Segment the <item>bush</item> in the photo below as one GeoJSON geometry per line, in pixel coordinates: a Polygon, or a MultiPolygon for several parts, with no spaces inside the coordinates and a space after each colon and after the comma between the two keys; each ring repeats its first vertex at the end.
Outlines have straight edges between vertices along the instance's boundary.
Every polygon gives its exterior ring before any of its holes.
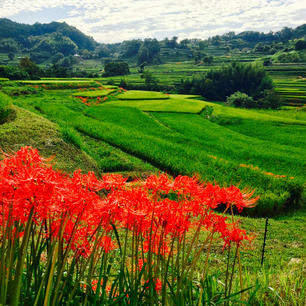
{"type": "Polygon", "coordinates": [[[226,103],[231,106],[239,107],[250,108],[254,107],[254,102],[253,98],[244,93],[240,92],[241,91],[236,91],[235,93],[228,97],[226,103]]]}
{"type": "Polygon", "coordinates": [[[261,98],[259,98],[256,102],[256,106],[254,107],[261,108],[270,108],[275,109],[279,108],[281,104],[280,101],[279,97],[275,92],[274,90],[265,90],[261,98]]]}
{"type": "Polygon", "coordinates": [[[11,80],[19,80],[30,79],[30,78],[29,74],[25,71],[15,66],[0,66],[0,77],[7,78],[8,78],[11,80]]]}
{"type": "Polygon", "coordinates": [[[11,109],[11,103],[10,98],[6,95],[4,93],[0,92],[0,124],[5,123],[12,110],[11,109]]]}
{"type": "Polygon", "coordinates": [[[242,93],[238,91],[233,94],[227,98],[227,102],[226,103],[231,106],[237,107],[248,108],[270,108],[275,109],[279,107],[280,105],[280,101],[274,90],[267,90],[265,91],[264,91],[259,99],[255,100],[251,97],[244,93],[242,93]]]}
{"type": "Polygon", "coordinates": [[[305,62],[306,59],[305,52],[291,51],[289,52],[278,52],[272,56],[274,62],[283,63],[292,63],[290,62],[296,63],[305,62]]]}

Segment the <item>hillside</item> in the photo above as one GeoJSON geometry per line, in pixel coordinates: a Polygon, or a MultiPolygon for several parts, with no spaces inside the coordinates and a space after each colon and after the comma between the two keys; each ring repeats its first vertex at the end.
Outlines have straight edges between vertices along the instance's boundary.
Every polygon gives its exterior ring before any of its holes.
{"type": "Polygon", "coordinates": [[[57,125],[44,118],[24,109],[14,106],[13,108],[15,115],[13,119],[0,125],[0,149],[8,153],[19,150],[23,146],[31,146],[39,149],[43,156],[47,157],[54,156],[53,160],[55,167],[66,171],[71,172],[78,168],[87,171],[97,170],[96,162],[84,152],[72,145],[62,139],[61,132],[57,125]]]}
{"type": "Polygon", "coordinates": [[[266,33],[251,31],[236,33],[232,31],[221,35],[213,36],[205,40],[201,39],[186,39],[179,41],[178,37],[167,38],[159,40],[151,38],[127,40],[119,43],[112,44],[106,43],[97,43],[93,38],[86,35],[76,28],[65,23],[53,22],[46,24],[36,23],[32,25],[17,23],[3,17],[0,21],[0,64],[16,64],[13,55],[20,57],[27,56],[39,64],[47,65],[51,64],[58,64],[65,67],[73,65],[86,70],[100,71],[103,67],[103,63],[110,61],[125,61],[132,65],[139,65],[144,64],[148,65],[172,62],[179,62],[193,59],[196,64],[211,64],[215,57],[242,53],[251,56],[255,54],[259,56],[274,56],[274,61],[280,57],[282,61],[304,61],[304,57],[297,54],[288,56],[288,52],[294,51],[297,40],[304,40],[306,35],[306,23],[294,29],[286,27],[279,31],[266,33]],[[82,60],[81,64],[77,61],[64,62],[62,57],[67,57],[75,54],[79,55],[78,59],[82,60]]]}
{"type": "Polygon", "coordinates": [[[0,39],[8,38],[16,40],[22,47],[27,48],[32,47],[31,40],[32,36],[37,37],[44,35],[48,35],[54,33],[62,34],[73,41],[79,49],[83,49],[94,50],[97,44],[94,39],[86,35],[76,28],[67,24],[68,23],[53,22],[46,24],[36,23],[32,25],[17,23],[5,18],[0,18],[0,39]]]}

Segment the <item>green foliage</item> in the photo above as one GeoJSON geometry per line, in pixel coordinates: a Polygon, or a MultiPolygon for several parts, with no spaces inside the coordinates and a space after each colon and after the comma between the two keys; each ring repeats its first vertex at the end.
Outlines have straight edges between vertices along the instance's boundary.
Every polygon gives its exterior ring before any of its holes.
{"type": "Polygon", "coordinates": [[[305,52],[299,51],[281,52],[282,51],[278,52],[272,56],[273,61],[277,63],[301,63],[306,61],[306,56],[305,52]]]}
{"type": "Polygon", "coordinates": [[[246,94],[239,91],[236,92],[231,95],[232,96],[227,97],[227,99],[226,103],[231,106],[249,108],[253,108],[254,106],[254,101],[252,97],[250,97],[246,94]]]}
{"type": "Polygon", "coordinates": [[[94,39],[84,34],[76,28],[65,23],[53,22],[46,24],[35,23],[34,25],[30,25],[13,22],[12,20],[2,18],[0,21],[0,29],[1,27],[0,39],[13,39],[16,41],[10,44],[16,46],[16,44],[24,48],[34,48],[35,51],[52,51],[54,46],[57,49],[61,49],[65,44],[64,53],[70,54],[74,52],[75,46],[80,49],[84,49],[93,50],[97,44],[94,39]],[[46,49],[50,45],[50,50],[46,49]],[[67,49],[72,46],[72,50],[67,49]]]}
{"type": "Polygon", "coordinates": [[[9,60],[13,60],[15,58],[15,54],[13,52],[9,52],[8,55],[9,60]]]}
{"type": "Polygon", "coordinates": [[[51,34],[45,35],[39,39],[37,39],[37,41],[30,51],[35,52],[41,52],[46,51],[50,53],[51,54],[55,54],[59,52],[64,54],[66,56],[75,54],[78,48],[77,46],[70,38],[66,36],[61,33],[53,33],[51,34]]]}
{"type": "Polygon", "coordinates": [[[27,73],[31,79],[38,79],[41,74],[41,71],[38,65],[28,58],[26,57],[25,57],[21,59],[19,64],[19,68],[27,73]]]}
{"type": "Polygon", "coordinates": [[[262,66],[253,64],[243,64],[235,62],[227,66],[223,66],[219,69],[212,69],[203,75],[196,75],[191,79],[183,81],[181,85],[182,89],[188,90],[192,93],[201,95],[208,99],[225,101],[226,98],[237,91],[243,92],[257,100],[262,97],[264,91],[273,88],[272,81],[262,66]]]}
{"type": "Polygon", "coordinates": [[[157,78],[150,72],[146,70],[145,72],[144,70],[143,76],[145,83],[146,89],[149,90],[158,90],[159,86],[158,87],[158,82],[159,82],[157,78]]]}
{"type": "Polygon", "coordinates": [[[0,66],[0,77],[9,78],[7,79],[14,80],[21,80],[28,79],[30,78],[28,73],[24,70],[19,67],[13,66],[0,66]]]}
{"type": "Polygon", "coordinates": [[[247,108],[270,108],[275,109],[279,107],[280,105],[280,100],[279,98],[273,90],[265,90],[262,96],[262,97],[257,100],[253,100],[253,98],[244,93],[242,93],[238,91],[233,94],[229,97],[228,96],[227,101],[226,103],[231,106],[247,108]]]}
{"type": "Polygon", "coordinates": [[[101,58],[110,56],[111,52],[108,47],[104,44],[100,44],[95,50],[95,56],[99,58],[101,58]]]}
{"type": "Polygon", "coordinates": [[[255,101],[255,108],[267,108],[276,109],[280,107],[281,105],[280,99],[279,97],[274,90],[264,90],[263,94],[262,95],[259,99],[255,101]]]}
{"type": "Polygon", "coordinates": [[[207,64],[212,64],[214,59],[213,56],[209,55],[208,55],[203,58],[203,62],[207,64]]]}
{"type": "Polygon", "coordinates": [[[110,76],[122,75],[126,75],[130,73],[129,71],[129,67],[128,63],[124,62],[108,62],[110,63],[106,63],[104,69],[104,74],[103,74],[105,77],[110,76]]]}
{"type": "Polygon", "coordinates": [[[296,51],[305,50],[306,48],[306,40],[304,39],[299,39],[301,40],[297,40],[295,43],[295,49],[296,51]]]}
{"type": "Polygon", "coordinates": [[[11,102],[8,96],[5,94],[1,92],[0,93],[0,124],[2,124],[6,121],[12,110],[11,107],[11,102]]]}
{"type": "Polygon", "coordinates": [[[129,57],[136,56],[138,53],[140,47],[142,43],[141,40],[137,39],[138,40],[133,40],[125,41],[122,43],[122,47],[123,51],[122,50],[123,56],[124,57],[129,57]]]}
{"type": "Polygon", "coordinates": [[[12,38],[5,38],[0,40],[0,52],[16,52],[18,49],[18,43],[12,38]]]}
{"type": "Polygon", "coordinates": [[[137,61],[139,65],[144,63],[148,63],[159,62],[160,46],[159,42],[155,39],[145,39],[139,49],[138,54],[137,61]]]}

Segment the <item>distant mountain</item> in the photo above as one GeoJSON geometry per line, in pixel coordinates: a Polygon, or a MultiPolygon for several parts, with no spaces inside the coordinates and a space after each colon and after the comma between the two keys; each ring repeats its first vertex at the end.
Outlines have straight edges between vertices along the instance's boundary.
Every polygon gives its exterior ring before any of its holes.
{"type": "Polygon", "coordinates": [[[76,45],[78,49],[94,50],[97,46],[97,42],[93,38],[86,35],[76,28],[67,24],[68,23],[53,22],[46,24],[36,23],[32,25],[17,23],[8,19],[4,18],[0,18],[0,39],[13,39],[20,45],[25,48],[30,48],[35,46],[32,45],[33,37],[40,37],[44,35],[54,34],[54,33],[58,34],[62,37],[66,37],[72,41],[76,45]]]}

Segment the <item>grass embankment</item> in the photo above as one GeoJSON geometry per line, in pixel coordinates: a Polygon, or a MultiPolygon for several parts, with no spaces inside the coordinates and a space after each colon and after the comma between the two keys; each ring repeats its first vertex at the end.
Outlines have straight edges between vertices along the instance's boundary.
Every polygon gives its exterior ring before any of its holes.
{"type": "Polygon", "coordinates": [[[73,145],[68,143],[63,140],[62,135],[57,125],[44,118],[26,110],[15,106],[11,107],[14,110],[16,117],[10,121],[0,125],[0,149],[6,152],[18,151],[23,146],[32,146],[40,150],[44,157],[54,156],[54,166],[65,171],[71,172],[79,168],[85,171],[94,171],[98,169],[96,162],[84,152],[77,148],[73,145]]]}

